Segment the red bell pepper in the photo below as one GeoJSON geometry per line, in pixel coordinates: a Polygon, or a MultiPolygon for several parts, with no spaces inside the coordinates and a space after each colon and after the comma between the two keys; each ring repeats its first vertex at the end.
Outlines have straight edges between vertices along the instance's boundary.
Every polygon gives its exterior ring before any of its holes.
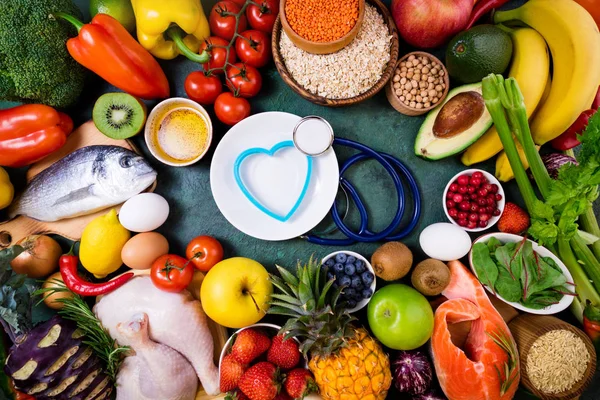
{"type": "Polygon", "coordinates": [[[3,110],[0,110],[0,166],[15,167],[22,167],[38,161],[62,147],[73,129],[73,122],[69,116],[45,105],[37,104],[27,104],[3,110]]]}
{"type": "Polygon", "coordinates": [[[55,17],[63,18],[71,23],[78,29],[79,35],[67,41],[67,48],[72,57],[79,63],[97,74],[109,83],[130,94],[145,99],[152,99],[165,98],[169,96],[169,84],[163,71],[154,57],[136,41],[126,29],[114,18],[106,14],[97,14],[89,24],[84,24],[71,15],[60,13],[54,13],[55,17]]]}
{"type": "Polygon", "coordinates": [[[557,150],[564,151],[571,149],[579,145],[578,135],[582,134],[586,128],[589,122],[589,120],[597,111],[591,109],[583,112],[580,115],[572,125],[562,134],[556,138],[551,141],[552,147],[557,150]]]}
{"type": "Polygon", "coordinates": [[[583,317],[583,329],[586,334],[590,337],[594,345],[599,352],[600,350],[600,310],[590,304],[587,304],[584,310],[583,317]]]}
{"type": "Polygon", "coordinates": [[[509,1],[507,0],[480,0],[473,9],[468,23],[465,30],[469,29],[484,15],[500,7],[509,1]]]}

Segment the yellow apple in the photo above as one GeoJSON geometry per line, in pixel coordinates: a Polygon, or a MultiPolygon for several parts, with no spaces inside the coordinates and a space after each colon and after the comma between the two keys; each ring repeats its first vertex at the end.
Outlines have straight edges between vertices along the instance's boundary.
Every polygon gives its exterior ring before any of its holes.
{"type": "Polygon", "coordinates": [[[202,306],[206,314],[213,320],[223,326],[231,328],[241,328],[256,323],[266,315],[273,290],[272,284],[269,280],[269,274],[261,264],[251,259],[240,257],[235,257],[221,261],[211,268],[205,276],[200,289],[200,294],[202,306]]]}

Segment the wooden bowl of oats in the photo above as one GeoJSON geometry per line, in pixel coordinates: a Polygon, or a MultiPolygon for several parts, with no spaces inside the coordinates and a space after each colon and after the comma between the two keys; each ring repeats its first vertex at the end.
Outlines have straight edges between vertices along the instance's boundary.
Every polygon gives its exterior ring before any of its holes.
{"type": "Polygon", "coordinates": [[[428,112],[443,103],[448,93],[450,84],[448,73],[443,63],[436,57],[426,52],[416,51],[404,55],[398,62],[395,68],[393,76],[388,83],[385,89],[387,98],[392,107],[402,114],[409,116],[417,116],[428,112]]]}
{"type": "Polygon", "coordinates": [[[272,38],[272,51],[276,67],[284,82],[296,93],[315,104],[331,107],[338,107],[356,104],[368,99],[383,89],[393,74],[399,52],[399,37],[394,21],[387,7],[379,0],[366,0],[363,23],[355,39],[347,46],[333,54],[313,54],[305,51],[295,45],[282,27],[281,16],[275,22],[272,38]]]}
{"type": "Polygon", "coordinates": [[[596,370],[596,352],[590,339],[583,331],[553,316],[523,314],[510,322],[509,326],[518,348],[521,370],[521,384],[537,397],[543,400],[565,400],[578,398],[592,381],[596,370]]]}

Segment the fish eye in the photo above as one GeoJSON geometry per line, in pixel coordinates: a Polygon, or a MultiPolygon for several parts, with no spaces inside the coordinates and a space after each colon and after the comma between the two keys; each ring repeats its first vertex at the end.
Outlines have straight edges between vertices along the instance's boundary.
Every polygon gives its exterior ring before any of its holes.
{"type": "Polygon", "coordinates": [[[129,168],[133,165],[132,158],[131,156],[123,156],[120,160],[120,166],[124,168],[129,168]]]}

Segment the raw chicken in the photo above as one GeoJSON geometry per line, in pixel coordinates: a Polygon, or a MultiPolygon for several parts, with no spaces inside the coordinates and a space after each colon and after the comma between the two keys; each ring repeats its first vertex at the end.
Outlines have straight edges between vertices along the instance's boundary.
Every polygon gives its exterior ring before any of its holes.
{"type": "Polygon", "coordinates": [[[127,337],[135,354],[126,358],[117,376],[117,400],[193,400],[196,394],[198,379],[192,366],[181,354],[169,347],[153,341],[149,338],[148,325],[148,318],[146,314],[142,313],[133,316],[128,323],[117,325],[117,330],[122,336],[127,337]]]}
{"type": "Polygon", "coordinates": [[[490,336],[503,336],[516,349],[516,345],[506,324],[501,316],[491,303],[479,281],[458,261],[448,262],[451,274],[450,285],[441,293],[450,300],[443,303],[435,312],[434,330],[431,340],[432,352],[435,369],[441,387],[449,400],[508,400],[513,398],[519,383],[519,375],[518,354],[516,358],[516,371],[511,374],[512,382],[506,389],[505,393],[501,393],[501,381],[498,371],[505,371],[504,367],[508,359],[507,354],[490,336]],[[472,321],[471,328],[463,350],[453,344],[448,325],[465,321],[472,321]]]}
{"type": "Polygon", "coordinates": [[[149,334],[151,340],[172,348],[185,357],[193,367],[205,391],[209,394],[219,394],[218,371],[213,362],[213,340],[207,324],[207,318],[202,309],[200,302],[196,300],[185,290],[180,293],[169,293],[156,288],[152,282],[150,276],[137,276],[119,288],[101,298],[95,306],[94,311],[111,336],[123,345],[132,345],[130,338],[118,331],[117,327],[118,323],[126,323],[136,314],[144,313],[148,316],[149,334]]]}

